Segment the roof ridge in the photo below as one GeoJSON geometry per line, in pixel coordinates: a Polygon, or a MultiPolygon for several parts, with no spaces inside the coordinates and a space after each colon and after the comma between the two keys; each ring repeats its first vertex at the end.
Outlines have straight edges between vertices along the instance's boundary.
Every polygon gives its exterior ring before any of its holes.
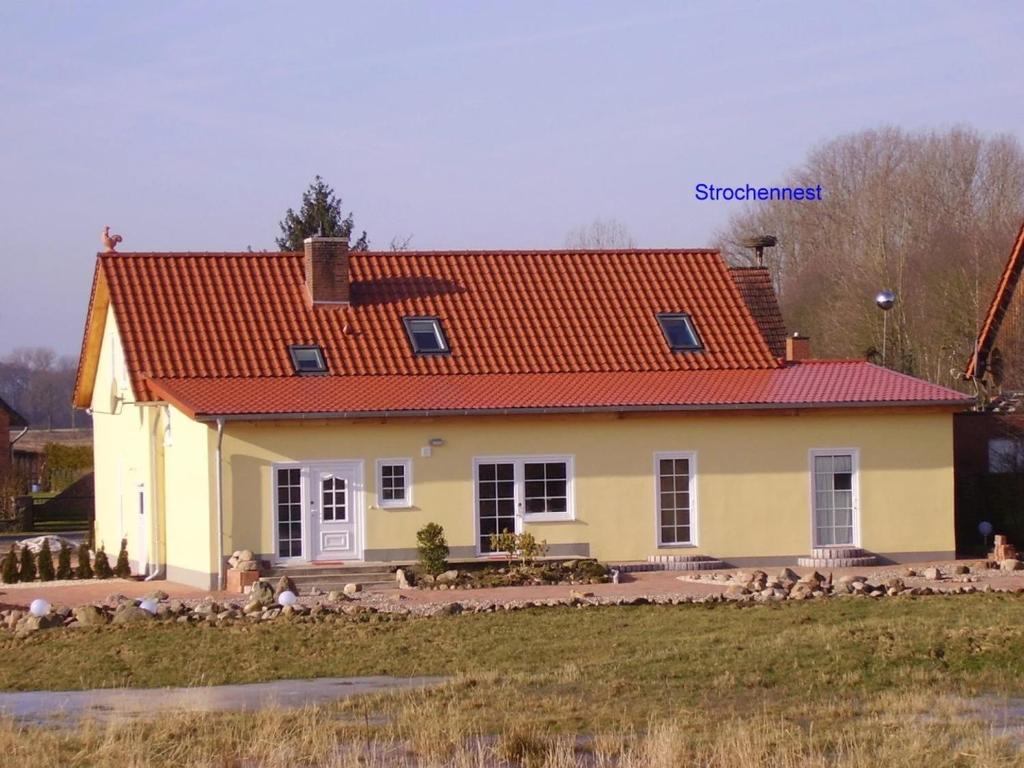
{"type": "MultiPolygon", "coordinates": [[[[486,256],[505,255],[509,256],[528,255],[542,256],[579,255],[722,255],[718,248],[634,248],[628,249],[471,249],[388,251],[349,251],[350,255],[400,258],[430,256],[486,256]]],[[[111,258],[166,257],[170,258],[223,256],[234,257],[302,257],[303,251],[187,251],[125,251],[96,253],[99,258],[111,258]]]]}

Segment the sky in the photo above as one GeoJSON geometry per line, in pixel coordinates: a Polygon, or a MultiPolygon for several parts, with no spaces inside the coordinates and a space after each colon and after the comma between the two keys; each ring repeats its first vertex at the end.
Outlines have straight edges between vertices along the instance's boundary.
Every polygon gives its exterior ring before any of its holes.
{"type": "Polygon", "coordinates": [[[318,173],[336,189],[375,248],[410,235],[413,248],[557,248],[569,230],[603,216],[621,220],[641,247],[707,246],[742,203],[695,200],[694,185],[776,184],[818,144],[843,134],[890,124],[914,131],[968,125],[985,134],[1010,133],[1024,142],[1024,71],[1019,50],[1024,2],[566,2],[562,0],[491,2],[57,2],[4,0],[0,6],[0,355],[26,346],[49,346],[64,354],[77,354],[103,225],[124,236],[120,251],[273,249],[278,221],[318,173]]]}

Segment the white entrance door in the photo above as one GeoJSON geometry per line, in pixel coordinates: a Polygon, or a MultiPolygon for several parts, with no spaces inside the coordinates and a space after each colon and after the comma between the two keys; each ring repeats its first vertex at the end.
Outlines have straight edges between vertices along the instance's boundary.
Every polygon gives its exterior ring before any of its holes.
{"type": "Polygon", "coordinates": [[[360,515],[360,483],[358,467],[351,464],[339,463],[314,466],[310,472],[310,502],[309,515],[310,527],[311,559],[317,561],[362,560],[361,532],[359,527],[360,515]]]}
{"type": "Polygon", "coordinates": [[[854,451],[814,451],[812,455],[813,484],[814,547],[856,546],[858,525],[857,472],[857,457],[854,451]]]}

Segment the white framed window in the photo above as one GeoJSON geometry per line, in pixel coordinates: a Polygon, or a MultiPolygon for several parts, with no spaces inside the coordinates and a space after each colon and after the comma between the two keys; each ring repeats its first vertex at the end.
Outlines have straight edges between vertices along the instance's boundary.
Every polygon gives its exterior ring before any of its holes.
{"type": "Polygon", "coordinates": [[[811,462],[812,506],[812,538],[814,547],[847,546],[858,546],[859,536],[859,501],[858,485],[859,452],[855,449],[815,449],[810,452],[811,462]]]}
{"type": "Polygon", "coordinates": [[[274,529],[275,559],[281,561],[295,559],[305,558],[304,533],[306,500],[305,496],[306,480],[304,469],[298,465],[283,464],[272,466],[273,479],[274,529]]]}
{"type": "Polygon", "coordinates": [[[412,506],[412,463],[410,458],[400,458],[396,459],[382,459],[377,461],[377,486],[378,506],[382,508],[406,508],[412,506]]]}
{"type": "Polygon", "coordinates": [[[991,438],[988,442],[988,473],[993,474],[1019,473],[1024,471],[1024,441],[1012,438],[991,438]]]}
{"type": "Polygon", "coordinates": [[[575,520],[574,493],[574,457],[567,455],[519,455],[475,458],[473,469],[476,515],[480,551],[488,551],[489,535],[507,530],[515,532],[520,531],[519,520],[526,523],[568,521],[575,520]]]}
{"type": "Polygon", "coordinates": [[[696,468],[697,464],[696,452],[659,452],[654,457],[655,496],[657,541],[658,547],[685,546],[695,546],[697,542],[696,468]]]}

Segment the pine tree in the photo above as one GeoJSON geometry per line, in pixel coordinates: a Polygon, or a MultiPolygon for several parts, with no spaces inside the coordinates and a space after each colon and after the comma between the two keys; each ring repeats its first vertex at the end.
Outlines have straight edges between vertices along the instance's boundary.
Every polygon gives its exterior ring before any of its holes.
{"type": "Polygon", "coordinates": [[[58,557],[58,563],[56,577],[59,580],[69,580],[73,578],[73,572],[71,566],[71,549],[66,542],[62,541],[58,557]]]}
{"type": "Polygon", "coordinates": [[[6,584],[14,583],[18,581],[18,556],[15,544],[12,543],[9,552],[4,556],[2,564],[0,567],[0,579],[6,584]]]}
{"type": "Polygon", "coordinates": [[[95,562],[94,566],[96,579],[108,579],[113,577],[113,572],[109,563],[108,557],[102,545],[97,551],[95,557],[95,562]]]}
{"type": "MultiPolygon", "coordinates": [[[[342,200],[318,174],[302,197],[302,204],[298,213],[289,208],[279,225],[283,236],[276,239],[278,247],[286,251],[303,251],[303,239],[316,235],[327,237],[351,237],[354,221],[351,213],[344,217],[341,212],[342,200]]],[[[359,238],[350,248],[359,251],[368,249],[368,239],[364,230],[359,238]]]]}
{"type": "Polygon", "coordinates": [[[114,569],[114,575],[120,578],[130,578],[132,574],[127,549],[127,540],[122,538],[120,549],[114,569]]]}
{"type": "Polygon", "coordinates": [[[35,555],[31,551],[28,546],[22,546],[20,556],[20,564],[18,574],[18,580],[22,582],[30,582],[35,581],[37,576],[36,561],[35,555]]]}
{"type": "Polygon", "coordinates": [[[77,558],[78,562],[76,574],[79,579],[93,579],[93,571],[90,559],[90,552],[87,544],[84,542],[78,547],[77,558]]]}
{"type": "Polygon", "coordinates": [[[52,553],[49,544],[48,539],[44,538],[42,545],[38,554],[38,570],[40,581],[50,581],[54,580],[55,576],[52,553]]]}

